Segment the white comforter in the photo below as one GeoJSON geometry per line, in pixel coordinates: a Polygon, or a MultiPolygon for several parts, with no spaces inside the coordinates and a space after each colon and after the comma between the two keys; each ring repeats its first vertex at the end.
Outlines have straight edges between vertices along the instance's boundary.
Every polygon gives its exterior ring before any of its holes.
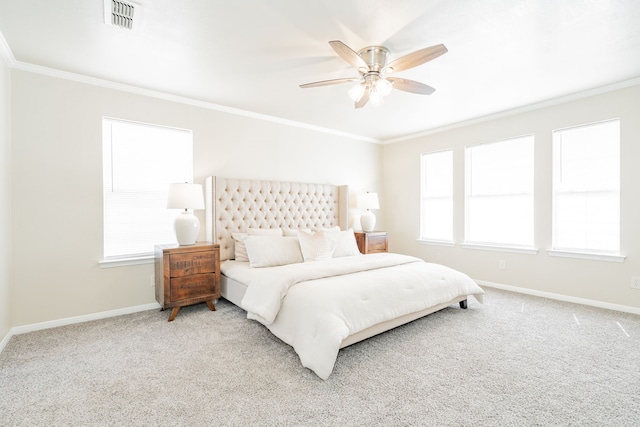
{"type": "Polygon", "coordinates": [[[248,263],[225,263],[223,274],[249,286],[240,305],[248,312],[248,318],[257,320],[267,326],[279,338],[293,347],[300,357],[303,366],[310,368],[322,379],[327,379],[332,371],[341,343],[346,337],[382,322],[444,303],[463,295],[473,295],[480,301],[484,291],[465,274],[438,264],[429,264],[420,259],[403,255],[384,253],[350,257],[265,268],[250,268],[238,265],[248,263]]]}

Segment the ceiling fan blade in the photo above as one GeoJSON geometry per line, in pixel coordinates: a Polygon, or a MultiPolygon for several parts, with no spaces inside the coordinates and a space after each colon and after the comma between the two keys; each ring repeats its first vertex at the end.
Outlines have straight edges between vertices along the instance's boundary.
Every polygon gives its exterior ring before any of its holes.
{"type": "Polygon", "coordinates": [[[355,107],[356,109],[364,107],[368,102],[370,97],[371,88],[369,87],[368,86],[359,101],[355,102],[355,107]]]}
{"type": "Polygon", "coordinates": [[[336,53],[343,59],[357,69],[364,68],[368,71],[368,65],[358,54],[345,44],[337,40],[329,41],[329,43],[336,53]]]}
{"type": "Polygon", "coordinates": [[[448,50],[443,44],[439,44],[419,50],[401,57],[388,64],[382,71],[384,73],[396,72],[406,70],[421,65],[438,57],[447,52],[448,50]]]}
{"type": "Polygon", "coordinates": [[[361,80],[361,78],[357,78],[353,77],[355,78],[343,78],[327,80],[303,84],[300,85],[300,88],[305,88],[325,86],[350,82],[359,81],[361,80]]]}
{"type": "Polygon", "coordinates": [[[407,79],[395,77],[387,77],[386,79],[392,83],[394,88],[400,90],[417,94],[428,95],[432,94],[435,90],[435,88],[425,84],[415,81],[407,79]]]}

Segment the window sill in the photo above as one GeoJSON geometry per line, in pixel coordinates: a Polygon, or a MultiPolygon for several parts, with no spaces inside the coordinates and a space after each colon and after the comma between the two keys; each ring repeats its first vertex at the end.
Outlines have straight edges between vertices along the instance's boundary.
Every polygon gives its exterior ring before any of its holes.
{"type": "Polygon", "coordinates": [[[432,245],[439,246],[444,246],[453,247],[455,246],[455,242],[453,241],[439,240],[421,239],[417,239],[417,243],[420,244],[432,245]]]}
{"type": "Polygon", "coordinates": [[[470,243],[463,243],[461,246],[466,249],[471,249],[491,251],[509,252],[513,253],[528,254],[534,255],[538,253],[538,249],[531,247],[509,246],[470,243]]]}
{"type": "Polygon", "coordinates": [[[106,258],[98,262],[101,269],[102,268],[112,268],[117,267],[137,265],[146,264],[150,264],[154,262],[154,254],[143,254],[136,256],[122,257],[106,258]]]}
{"type": "Polygon", "coordinates": [[[547,250],[547,255],[555,257],[561,257],[570,258],[591,260],[623,263],[626,257],[621,255],[605,254],[578,252],[555,250],[547,250]]]}

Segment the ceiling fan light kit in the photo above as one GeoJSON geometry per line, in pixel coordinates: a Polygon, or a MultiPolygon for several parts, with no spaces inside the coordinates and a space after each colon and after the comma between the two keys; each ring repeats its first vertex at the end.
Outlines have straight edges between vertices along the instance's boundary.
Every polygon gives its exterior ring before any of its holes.
{"type": "Polygon", "coordinates": [[[356,52],[340,41],[328,42],[339,56],[358,70],[361,78],[344,78],[321,81],[300,85],[301,88],[317,87],[352,82],[359,82],[348,91],[349,96],[355,103],[355,108],[361,108],[370,102],[375,107],[383,104],[385,96],[389,95],[394,87],[399,90],[417,94],[428,95],[436,91],[431,86],[412,80],[396,77],[387,77],[388,74],[409,69],[430,61],[447,52],[447,48],[442,44],[425,48],[401,57],[387,64],[390,51],[382,46],[368,46],[356,52]]]}
{"type": "Polygon", "coordinates": [[[365,92],[366,88],[364,82],[362,82],[357,84],[350,89],[348,93],[350,97],[354,102],[358,102],[361,99],[365,92]]]}
{"type": "Polygon", "coordinates": [[[370,91],[369,99],[370,103],[373,107],[377,107],[383,104],[384,100],[382,95],[378,90],[377,91],[375,86],[374,86],[369,89],[370,91]]]}
{"type": "Polygon", "coordinates": [[[388,81],[389,80],[383,78],[379,78],[376,82],[375,84],[377,92],[379,92],[382,96],[386,96],[391,93],[392,87],[393,87],[392,83],[388,81]]]}

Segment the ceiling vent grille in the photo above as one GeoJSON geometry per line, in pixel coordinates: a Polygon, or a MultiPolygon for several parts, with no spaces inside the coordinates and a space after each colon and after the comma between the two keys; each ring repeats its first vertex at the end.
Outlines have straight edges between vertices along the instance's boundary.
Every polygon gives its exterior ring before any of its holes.
{"type": "Polygon", "coordinates": [[[134,29],[134,13],[136,10],[136,5],[131,3],[119,0],[104,0],[105,16],[105,23],[117,27],[127,29],[134,29]]]}

